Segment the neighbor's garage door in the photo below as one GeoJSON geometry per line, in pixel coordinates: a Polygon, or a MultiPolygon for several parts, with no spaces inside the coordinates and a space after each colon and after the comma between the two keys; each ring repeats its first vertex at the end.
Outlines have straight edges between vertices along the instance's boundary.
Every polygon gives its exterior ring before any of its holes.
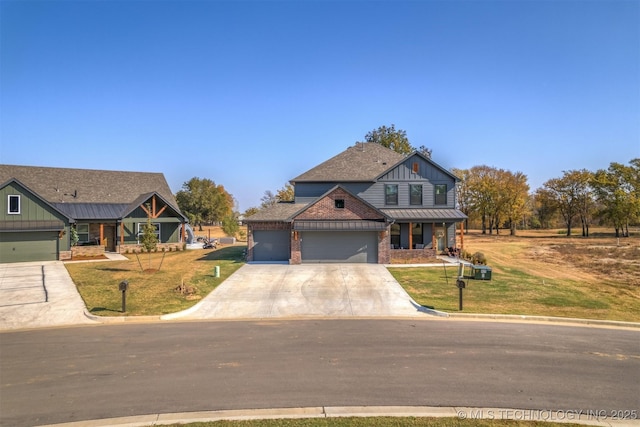
{"type": "Polygon", "coordinates": [[[253,238],[254,242],[253,253],[253,257],[254,261],[288,261],[290,257],[290,231],[262,231],[253,231],[253,238]]]}
{"type": "Polygon", "coordinates": [[[0,262],[4,263],[36,261],[49,261],[58,259],[58,232],[5,232],[0,234],[0,262]]]}
{"type": "Polygon", "coordinates": [[[378,255],[377,232],[339,232],[307,231],[302,233],[302,243],[301,247],[302,253],[302,262],[309,263],[335,262],[356,263],[378,263],[378,255]]]}

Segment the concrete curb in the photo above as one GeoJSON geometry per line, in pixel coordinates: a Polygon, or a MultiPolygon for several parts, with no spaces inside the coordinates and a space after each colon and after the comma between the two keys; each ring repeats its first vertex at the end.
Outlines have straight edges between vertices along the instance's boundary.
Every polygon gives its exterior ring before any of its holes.
{"type": "Polygon", "coordinates": [[[107,419],[80,421],[68,423],[44,425],[39,427],[140,427],[173,424],[181,424],[227,420],[293,419],[312,418],[365,417],[418,417],[451,418],[475,420],[479,419],[527,421],[549,421],[561,423],[572,423],[608,427],[640,427],[640,421],[636,419],[622,420],[612,420],[605,415],[578,410],[555,411],[549,410],[536,410],[501,408],[441,407],[401,406],[357,406],[355,407],[318,407],[263,409],[231,410],[210,411],[164,414],[154,414],[107,419]]]}
{"type": "Polygon", "coordinates": [[[518,315],[485,314],[463,313],[448,313],[447,317],[453,320],[486,320],[484,321],[497,320],[517,322],[529,321],[527,322],[550,323],[591,326],[604,326],[622,328],[629,328],[640,329],[640,323],[608,320],[585,319],[579,318],[569,318],[545,316],[518,315]]]}
{"type": "MultiPolygon", "coordinates": [[[[457,320],[500,321],[516,323],[542,323],[577,326],[589,326],[636,329],[640,329],[640,323],[619,321],[541,316],[489,314],[459,313],[448,313],[422,306],[415,303],[419,311],[429,316],[457,320]]],[[[198,304],[179,312],[162,315],[109,317],[97,316],[90,313],[85,309],[84,316],[95,322],[103,324],[132,323],[165,322],[179,320],[198,310],[198,304]]],[[[351,319],[355,320],[365,318],[388,319],[396,319],[429,320],[430,317],[418,318],[409,316],[351,317],[337,317],[315,316],[306,317],[292,316],[294,317],[273,318],[269,319],[293,319],[297,320],[312,319],[351,319]]],[[[266,318],[215,318],[211,319],[187,319],[194,321],[243,321],[262,320],[266,318]]]]}
{"type": "Polygon", "coordinates": [[[86,308],[82,311],[84,312],[84,316],[93,321],[104,324],[121,323],[149,322],[153,322],[162,320],[161,316],[157,315],[149,316],[123,316],[119,317],[111,316],[97,316],[88,312],[86,308]]]}

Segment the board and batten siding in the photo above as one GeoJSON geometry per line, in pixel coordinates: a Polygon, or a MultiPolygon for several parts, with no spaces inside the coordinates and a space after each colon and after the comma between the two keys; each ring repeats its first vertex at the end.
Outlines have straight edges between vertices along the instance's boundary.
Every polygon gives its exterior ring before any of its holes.
{"type": "Polygon", "coordinates": [[[69,220],[50,206],[27,191],[15,183],[11,183],[0,190],[1,209],[0,216],[0,220],[5,221],[47,221],[58,220],[65,223],[69,220]],[[20,196],[20,214],[8,214],[8,195],[16,195],[20,196]]]}

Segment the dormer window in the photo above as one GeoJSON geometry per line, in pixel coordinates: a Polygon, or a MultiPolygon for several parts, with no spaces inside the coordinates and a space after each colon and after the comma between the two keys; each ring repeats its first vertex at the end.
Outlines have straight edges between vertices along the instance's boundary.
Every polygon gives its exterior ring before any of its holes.
{"type": "Polygon", "coordinates": [[[334,204],[335,202],[335,208],[340,209],[344,209],[345,205],[345,200],[343,199],[335,199],[334,204]]]}
{"type": "Polygon", "coordinates": [[[8,209],[7,213],[10,214],[20,214],[21,212],[21,200],[20,195],[8,195],[8,209]]]}

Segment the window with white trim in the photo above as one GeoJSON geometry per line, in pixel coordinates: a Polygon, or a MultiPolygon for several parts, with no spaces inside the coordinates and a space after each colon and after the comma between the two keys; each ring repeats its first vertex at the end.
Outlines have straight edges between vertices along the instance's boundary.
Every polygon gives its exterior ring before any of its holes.
{"type": "Polygon", "coordinates": [[[20,214],[21,212],[21,196],[19,195],[8,195],[8,209],[7,213],[10,214],[20,214]]]}
{"type": "MultiPolygon", "coordinates": [[[[138,242],[139,241],[144,232],[144,227],[148,223],[144,222],[142,223],[138,223],[138,232],[137,234],[138,238],[138,242]]],[[[158,242],[160,242],[160,223],[151,223],[151,225],[155,227],[155,234],[157,238],[158,242]]]]}
{"type": "Polygon", "coordinates": [[[78,223],[76,226],[76,231],[78,238],[78,242],[80,243],[84,243],[89,242],[89,224],[87,223],[78,223]]]}

